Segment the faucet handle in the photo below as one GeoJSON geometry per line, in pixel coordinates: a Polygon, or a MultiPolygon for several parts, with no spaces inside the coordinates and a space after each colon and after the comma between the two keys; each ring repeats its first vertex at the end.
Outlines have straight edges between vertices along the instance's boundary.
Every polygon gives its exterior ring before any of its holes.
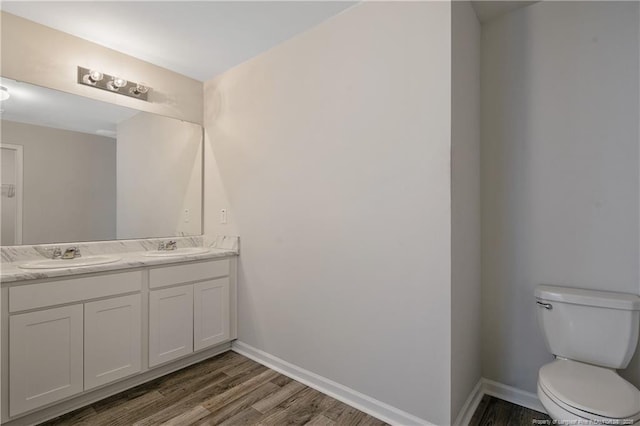
{"type": "Polygon", "coordinates": [[[78,258],[76,257],[81,257],[82,255],[80,249],[79,245],[78,247],[77,245],[75,248],[75,257],[78,258]]]}
{"type": "Polygon", "coordinates": [[[164,241],[161,241],[158,246],[158,249],[156,250],[161,251],[166,250],[166,245],[164,241]]]}

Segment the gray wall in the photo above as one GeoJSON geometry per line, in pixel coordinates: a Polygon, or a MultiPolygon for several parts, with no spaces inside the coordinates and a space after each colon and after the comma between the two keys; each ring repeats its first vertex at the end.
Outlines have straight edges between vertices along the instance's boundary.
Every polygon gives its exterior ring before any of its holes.
{"type": "Polygon", "coordinates": [[[118,124],[117,129],[117,239],[194,235],[201,235],[202,228],[202,127],[196,124],[142,112],[118,124]]]}
{"type": "Polygon", "coordinates": [[[95,135],[7,121],[2,120],[1,135],[3,143],[22,145],[24,166],[23,171],[23,244],[29,244],[116,239],[116,144],[114,139],[95,135]]]}
{"type": "Polygon", "coordinates": [[[470,393],[481,377],[481,315],[480,202],[480,47],[481,27],[469,1],[457,1],[452,3],[452,85],[451,89],[452,107],[451,192],[452,214],[451,242],[452,246],[451,297],[451,345],[451,416],[455,419],[470,393]]]}
{"type": "MultiPolygon", "coordinates": [[[[242,239],[242,255],[239,260],[239,339],[247,344],[438,425],[450,423],[451,302],[450,273],[450,167],[451,111],[450,4],[446,2],[364,2],[214,79],[205,83],[205,125],[208,135],[207,176],[218,177],[226,190],[236,228],[242,239]]],[[[216,206],[221,195],[207,189],[208,232],[218,233],[216,206]]]]}
{"type": "MultiPolygon", "coordinates": [[[[484,24],[482,36],[482,189],[483,211],[483,373],[485,377],[535,393],[538,368],[553,358],[547,352],[536,319],[534,288],[541,283],[634,293],[639,291],[639,149],[639,4],[635,2],[541,2],[484,24]]],[[[636,386],[640,385],[637,357],[631,370],[624,373],[636,386]]]]}

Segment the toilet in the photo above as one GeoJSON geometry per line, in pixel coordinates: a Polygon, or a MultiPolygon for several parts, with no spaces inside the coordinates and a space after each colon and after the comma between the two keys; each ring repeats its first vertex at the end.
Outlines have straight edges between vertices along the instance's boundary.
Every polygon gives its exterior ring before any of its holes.
{"type": "Polygon", "coordinates": [[[535,293],[539,323],[549,350],[555,357],[554,361],[539,369],[537,395],[550,416],[559,424],[629,424],[640,423],[640,391],[620,376],[616,370],[627,367],[636,349],[640,328],[640,297],[636,295],[553,286],[543,285],[537,287],[535,293]]]}

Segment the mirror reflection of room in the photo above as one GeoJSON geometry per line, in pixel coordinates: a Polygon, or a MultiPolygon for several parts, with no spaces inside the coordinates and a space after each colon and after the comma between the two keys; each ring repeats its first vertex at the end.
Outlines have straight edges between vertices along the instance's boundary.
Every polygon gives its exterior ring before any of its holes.
{"type": "Polygon", "coordinates": [[[201,217],[202,130],[199,125],[4,78],[1,83],[10,97],[3,102],[1,130],[2,144],[2,245],[35,244],[173,236],[197,235],[201,233],[201,217]]]}

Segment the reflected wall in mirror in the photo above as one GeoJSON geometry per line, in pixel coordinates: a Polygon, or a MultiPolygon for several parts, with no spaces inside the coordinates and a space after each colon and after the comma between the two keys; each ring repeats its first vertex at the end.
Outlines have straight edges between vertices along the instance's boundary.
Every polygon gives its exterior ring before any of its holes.
{"type": "Polygon", "coordinates": [[[1,128],[2,192],[0,203],[2,210],[2,245],[35,244],[191,235],[201,235],[202,189],[202,129],[199,125],[2,78],[0,85],[7,88],[11,97],[1,102],[1,128]]]}

